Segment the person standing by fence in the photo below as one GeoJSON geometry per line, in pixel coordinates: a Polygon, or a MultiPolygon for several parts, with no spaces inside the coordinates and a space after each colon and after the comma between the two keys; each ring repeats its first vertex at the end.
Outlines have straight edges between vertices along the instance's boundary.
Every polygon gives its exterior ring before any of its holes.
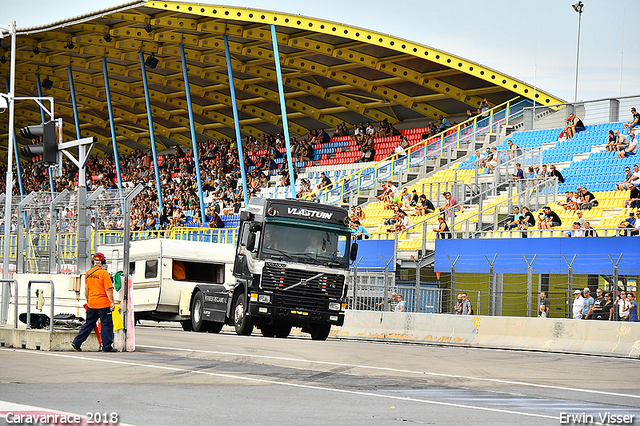
{"type": "Polygon", "coordinates": [[[575,298],[573,302],[573,319],[581,319],[582,317],[582,311],[584,299],[580,290],[576,289],[574,293],[575,298]]]}
{"type": "Polygon", "coordinates": [[[394,312],[405,312],[406,310],[406,301],[403,300],[403,298],[402,294],[398,293],[397,296],[398,303],[397,304],[395,307],[394,312]]]}
{"type": "Polygon", "coordinates": [[[550,302],[547,297],[546,292],[545,293],[544,291],[540,293],[540,300],[538,313],[538,317],[543,318],[548,318],[550,309],[550,302]]]}
{"type": "Polygon", "coordinates": [[[119,352],[112,347],[113,339],[112,311],[115,307],[113,295],[113,286],[111,278],[109,274],[103,267],[106,262],[105,256],[101,253],[95,253],[93,257],[94,265],[85,275],[85,296],[88,305],[87,312],[87,318],[76,337],[71,344],[72,348],[77,351],[81,351],[81,346],[88,337],[100,318],[101,324],[101,328],[102,346],[101,351],[106,352],[119,352]]]}
{"type": "Polygon", "coordinates": [[[473,310],[471,302],[469,301],[466,293],[461,293],[462,297],[462,315],[471,315],[473,314],[473,310]]]}

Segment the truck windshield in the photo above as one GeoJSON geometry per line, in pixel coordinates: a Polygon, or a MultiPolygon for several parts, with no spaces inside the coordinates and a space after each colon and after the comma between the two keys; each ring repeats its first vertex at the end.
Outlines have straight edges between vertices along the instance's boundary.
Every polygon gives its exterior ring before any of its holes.
{"type": "Polygon", "coordinates": [[[274,258],[282,260],[290,260],[303,263],[346,267],[348,263],[348,241],[347,234],[342,234],[332,231],[293,227],[273,224],[266,224],[263,231],[261,251],[264,258],[274,258]]]}

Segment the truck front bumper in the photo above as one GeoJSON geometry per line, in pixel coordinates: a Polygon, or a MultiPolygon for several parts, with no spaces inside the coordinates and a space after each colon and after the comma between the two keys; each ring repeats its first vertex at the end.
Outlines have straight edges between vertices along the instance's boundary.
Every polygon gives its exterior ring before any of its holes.
{"type": "MultiPolygon", "coordinates": [[[[339,326],[343,325],[344,321],[344,312],[342,309],[338,310],[320,309],[306,309],[303,307],[289,307],[295,304],[295,300],[288,299],[286,304],[281,297],[270,295],[270,300],[268,304],[263,301],[256,300],[256,293],[252,293],[252,297],[249,298],[247,311],[250,316],[284,320],[291,323],[300,325],[311,324],[329,324],[339,326]]],[[[328,306],[330,301],[326,301],[322,304],[328,306]]]]}

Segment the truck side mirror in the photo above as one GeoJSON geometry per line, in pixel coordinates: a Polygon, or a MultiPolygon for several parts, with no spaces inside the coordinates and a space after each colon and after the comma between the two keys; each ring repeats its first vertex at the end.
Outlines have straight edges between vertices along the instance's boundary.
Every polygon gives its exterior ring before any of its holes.
{"type": "Polygon", "coordinates": [[[351,246],[350,255],[350,259],[352,262],[356,260],[357,259],[358,249],[358,244],[354,242],[351,246]]]}
{"type": "Polygon", "coordinates": [[[250,233],[248,236],[246,247],[250,252],[253,252],[255,248],[255,244],[256,238],[254,233],[250,233]]]}

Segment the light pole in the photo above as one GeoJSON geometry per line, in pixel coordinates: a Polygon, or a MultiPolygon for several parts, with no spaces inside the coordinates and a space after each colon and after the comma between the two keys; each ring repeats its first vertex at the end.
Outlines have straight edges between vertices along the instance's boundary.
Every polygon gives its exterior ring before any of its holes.
{"type": "MultiPolygon", "coordinates": [[[[14,128],[14,107],[15,85],[15,62],[16,40],[16,24],[14,20],[10,26],[0,25],[0,39],[4,39],[4,32],[7,31],[11,36],[10,92],[5,96],[9,110],[8,143],[7,170],[6,177],[4,235],[3,262],[3,279],[9,279],[9,265],[11,217],[12,193],[13,180],[12,165],[14,128]]],[[[8,306],[9,286],[3,284],[1,288],[2,296],[2,304],[0,307],[0,317],[3,322],[7,320],[8,306]]]]}
{"type": "Polygon", "coordinates": [[[577,102],[578,82],[578,73],[579,57],[580,39],[581,17],[583,10],[584,5],[582,1],[578,1],[578,2],[572,5],[573,9],[579,14],[578,35],[577,42],[576,68],[575,89],[574,102],[577,102]]]}
{"type": "MultiPolygon", "coordinates": [[[[9,273],[10,246],[11,238],[10,234],[11,226],[11,214],[13,181],[12,163],[13,153],[13,147],[12,138],[14,135],[14,122],[15,72],[16,38],[16,22],[14,21],[8,26],[0,25],[0,34],[3,39],[5,30],[11,35],[10,81],[10,91],[7,97],[9,112],[8,135],[8,146],[5,201],[4,235],[3,258],[3,279],[9,279],[9,273]]],[[[3,301],[8,298],[3,297],[3,301]]]]}

